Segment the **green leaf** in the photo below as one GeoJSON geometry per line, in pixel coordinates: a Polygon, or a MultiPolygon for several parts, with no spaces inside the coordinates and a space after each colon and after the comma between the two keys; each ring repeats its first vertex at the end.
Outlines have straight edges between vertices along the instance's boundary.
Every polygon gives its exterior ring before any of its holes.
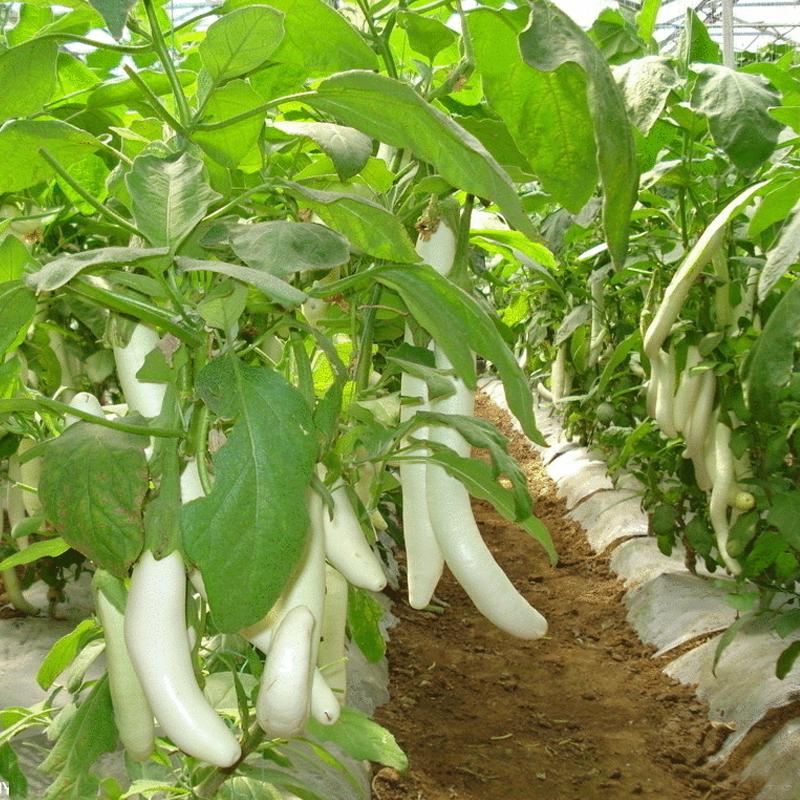
{"type": "Polygon", "coordinates": [[[223,281],[206,293],[203,299],[197,305],[197,312],[210,327],[214,327],[227,333],[234,330],[246,308],[248,292],[247,286],[237,281],[223,281]]]}
{"type": "Polygon", "coordinates": [[[631,60],[613,69],[613,74],[622,92],[631,122],[646,136],[650,131],[663,111],[670,93],[680,85],[679,76],[666,58],[655,56],[647,56],[643,58],[631,60]]]}
{"type": "MultiPolygon", "coordinates": [[[[764,193],[750,220],[748,232],[751,237],[756,237],[775,223],[784,221],[788,218],[800,199],[800,177],[778,183],[774,182],[771,186],[765,187],[764,193]]],[[[763,300],[764,295],[759,298],[763,300]]]]}
{"type": "Polygon", "coordinates": [[[592,119],[597,150],[597,162],[603,190],[603,221],[606,238],[613,261],[618,268],[622,267],[627,249],[630,215],[637,196],[639,175],[634,141],[622,95],[605,60],[584,31],[574,23],[569,16],[545,0],[531,0],[532,9],[530,23],[518,38],[523,60],[535,69],[547,72],[555,70],[564,64],[573,62],[581,67],[585,74],[589,108],[592,119]]]}
{"type": "Polygon", "coordinates": [[[28,796],[28,783],[26,778],[19,765],[17,756],[10,744],[7,742],[0,746],[0,777],[4,779],[7,785],[9,796],[15,800],[22,800],[28,796]]]}
{"type": "Polygon", "coordinates": [[[248,366],[229,355],[211,362],[198,375],[196,391],[213,413],[235,420],[225,445],[213,457],[215,481],[211,494],[183,506],[183,543],[186,552],[202,573],[215,623],[223,632],[233,632],[259,621],[276,601],[303,551],[307,526],[306,495],[316,457],[316,442],[310,410],[304,397],[278,373],[266,368],[248,366]],[[231,592],[231,576],[236,576],[237,592],[231,592]]]}
{"type": "Polygon", "coordinates": [[[34,262],[26,246],[14,236],[7,236],[0,241],[0,284],[9,281],[14,281],[20,279],[24,273],[25,267],[34,262]]]}
{"type": "MultiPolygon", "coordinates": [[[[234,168],[249,154],[258,141],[263,125],[263,117],[253,116],[236,123],[232,124],[218,130],[207,131],[197,130],[192,137],[212,158],[227,167],[234,168]]],[[[218,123],[251,110],[262,103],[260,96],[245,80],[239,79],[231,81],[213,92],[205,106],[202,119],[202,123],[218,123]]]]}
{"type": "Polygon", "coordinates": [[[780,554],[787,549],[786,539],[780,535],[765,531],[760,534],[756,540],[744,563],[744,574],[749,577],[756,577],[773,565],[780,554]]]}
{"type": "Polygon", "coordinates": [[[33,320],[36,310],[36,299],[33,293],[18,281],[14,280],[0,284],[0,356],[16,348],[24,336],[33,320]]]}
{"type": "Polygon", "coordinates": [[[345,236],[355,247],[376,258],[400,262],[419,262],[419,257],[404,227],[394,214],[375,202],[356,195],[314,190],[291,182],[286,186],[290,193],[299,198],[322,218],[324,222],[345,236]]]}
{"type": "Polygon", "coordinates": [[[227,13],[211,25],[198,49],[203,65],[217,84],[252,71],[263,64],[275,52],[284,36],[283,15],[274,8],[264,5],[253,5],[227,13]]]}
{"type": "Polygon", "coordinates": [[[212,203],[220,198],[219,194],[210,188],[204,174],[205,169],[202,161],[188,153],[184,153],[178,157],[166,159],[155,155],[143,154],[137,157],[125,178],[125,183],[131,198],[133,215],[136,224],[152,245],[176,248],[204,216],[212,203]]]}
{"type": "Polygon", "coordinates": [[[508,176],[480,142],[446,115],[424,100],[410,85],[376,73],[361,71],[351,71],[327,78],[319,86],[316,94],[307,101],[316,108],[330,114],[341,123],[357,128],[372,137],[395,147],[409,150],[420,159],[433,165],[440,175],[454,186],[497,203],[509,223],[527,235],[536,238],[536,230],[523,209],[517,193],[508,176]]]}
{"type": "Polygon", "coordinates": [[[372,153],[372,141],[369,137],[353,128],[330,123],[310,122],[276,121],[273,126],[282,132],[295,136],[301,136],[313,140],[331,159],[341,180],[346,181],[356,175],[364,168],[372,153]]]}
{"type": "Polygon", "coordinates": [[[796,608],[780,612],[776,620],[774,626],[776,632],[782,638],[789,636],[800,628],[800,608],[796,608]]]}
{"type": "Polygon", "coordinates": [[[232,776],[216,792],[216,800],[281,800],[286,796],[271,783],[267,783],[254,777],[240,776],[232,776]]]}
{"type": "Polygon", "coordinates": [[[800,532],[797,526],[797,521],[800,517],[800,491],[789,491],[774,495],[767,521],[774,526],[793,547],[800,549],[800,532]]]}
{"type": "Polygon", "coordinates": [[[387,363],[397,366],[400,370],[416,377],[425,382],[428,392],[428,399],[433,400],[452,396],[455,392],[455,387],[453,382],[450,378],[443,376],[439,370],[435,368],[433,354],[428,348],[416,347],[403,343],[397,348],[386,354],[387,363]]]}
{"type": "Polygon", "coordinates": [[[287,307],[297,306],[307,299],[307,295],[284,281],[264,271],[220,261],[201,260],[184,257],[176,257],[175,262],[179,269],[188,272],[207,271],[222,274],[251,285],[258,289],[271,299],[287,307]]]}
{"type": "Polygon", "coordinates": [[[68,544],[113,574],[123,578],[142,550],[143,542],[142,506],[148,487],[148,472],[144,448],[148,441],[142,437],[79,421],[66,429],[63,434],[48,444],[43,459],[39,491],[46,518],[68,544]]]}
{"type": "Polygon", "coordinates": [[[791,106],[785,106],[774,107],[769,110],[769,115],[784,125],[791,127],[796,132],[800,132],[800,106],[795,105],[791,106]]]}
{"type": "Polygon", "coordinates": [[[711,37],[707,29],[693,8],[687,8],[685,19],[679,42],[676,56],[678,61],[687,67],[694,62],[699,62],[719,64],[722,60],[720,47],[711,37]]]}
{"type": "Polygon", "coordinates": [[[32,563],[38,559],[48,557],[55,558],[70,549],[70,545],[65,542],[60,536],[34,542],[30,544],[24,549],[8,557],[0,562],[0,571],[4,571],[22,565],[32,563]]]}
{"type": "Polygon", "coordinates": [[[649,42],[654,33],[658,14],[662,4],[662,0],[643,0],[640,6],[640,9],[636,16],[639,37],[645,42],[649,42]]]}
{"type": "Polygon", "coordinates": [[[428,460],[442,466],[448,474],[462,482],[472,496],[490,502],[497,511],[508,520],[519,525],[544,548],[552,565],[558,563],[558,555],[549,532],[542,522],[533,515],[521,516],[517,510],[517,503],[513,492],[499,484],[490,465],[483,461],[470,458],[464,458],[450,450],[442,450],[432,454],[428,460]]]}
{"type": "Polygon", "coordinates": [[[765,265],[759,276],[758,287],[758,294],[759,300],[763,301],[772,288],[783,276],[790,267],[797,262],[800,255],[800,202],[798,202],[792,210],[785,223],[775,244],[768,251],[765,265]]]}
{"type": "Polygon", "coordinates": [[[0,84],[3,88],[0,98],[0,122],[17,117],[25,117],[39,111],[51,99],[56,87],[56,66],[58,47],[55,41],[34,39],[0,53],[0,84]]]}
{"type": "Polygon", "coordinates": [[[797,342],[800,337],[800,282],[795,282],[774,309],[751,350],[745,373],[744,388],[745,399],[755,420],[766,422],[779,422],[781,418],[778,401],[782,390],[788,383],[794,369],[794,355],[797,342]]]}
{"type": "Polygon", "coordinates": [[[614,375],[616,370],[622,363],[631,351],[636,348],[641,344],[641,332],[636,330],[620,342],[615,348],[609,360],[604,367],[599,379],[596,392],[599,396],[604,397],[607,388],[614,375]]]}
{"type": "Polygon", "coordinates": [[[384,608],[367,592],[350,585],[348,589],[348,628],[352,639],[362,652],[367,660],[373,663],[377,662],[385,655],[386,643],[381,632],[381,625],[384,615],[384,608]]]}
{"type": "Polygon", "coordinates": [[[513,354],[508,348],[494,323],[475,299],[427,265],[408,265],[400,268],[385,268],[375,271],[377,280],[397,291],[417,322],[428,331],[453,365],[458,376],[472,389],[476,386],[476,378],[472,352],[482,355],[494,364],[503,382],[507,401],[511,412],[517,419],[528,437],[534,441],[545,443],[536,426],[530,389],[526,378],[513,354]]]}
{"type": "Polygon", "coordinates": [[[789,673],[792,669],[798,657],[800,657],[800,641],[795,641],[786,648],[780,655],[777,661],[775,674],[778,679],[783,680],[789,673]]]}
{"type": "Polygon", "coordinates": [[[504,121],[516,144],[541,181],[545,190],[572,212],[578,212],[593,193],[597,181],[596,150],[583,73],[576,64],[564,64],[552,73],[532,70],[522,59],[517,40],[526,23],[527,13],[516,11],[480,9],[468,14],[468,27],[473,40],[476,66],[481,78],[484,92],[491,106],[504,121]]]}
{"type": "Polygon", "coordinates": [[[136,0],[89,0],[90,4],[98,11],[105,21],[109,31],[116,40],[121,39],[127,19],[128,14],[135,4],[136,0]]]}
{"type": "Polygon", "coordinates": [[[398,23],[407,33],[409,44],[414,51],[425,56],[432,62],[438,53],[455,43],[458,39],[458,35],[443,23],[434,18],[410,11],[401,11],[397,16],[398,23]]]}
{"type": "Polygon", "coordinates": [[[55,680],[75,659],[85,646],[99,637],[102,630],[93,619],[88,619],[80,622],[75,629],[55,642],[43,661],[37,674],[37,681],[43,690],[47,690],[51,687],[55,680]]]}
{"type": "Polygon", "coordinates": [[[144,260],[165,257],[169,251],[165,248],[106,247],[75,253],[67,253],[58,256],[36,272],[26,276],[26,284],[38,292],[55,290],[63,286],[81,272],[92,267],[134,263],[144,260]]]}
{"type": "Polygon", "coordinates": [[[313,720],[309,720],[308,727],[313,736],[323,742],[332,742],[353,758],[361,760],[367,760],[394,768],[400,772],[405,772],[408,767],[408,759],[391,734],[385,729],[356,709],[346,706],[341,709],[340,719],[334,725],[322,725],[313,720]]]}
{"type": "Polygon", "coordinates": [[[236,255],[250,267],[281,277],[289,276],[301,270],[330,270],[349,261],[350,256],[348,243],[344,237],[327,227],[312,223],[301,223],[284,220],[277,220],[239,226],[231,228],[231,244],[236,255]]]}
{"type": "Polygon", "coordinates": [[[85,800],[96,795],[99,780],[89,769],[101,755],[114,749],[118,738],[107,675],[104,675],[92,688],[64,729],[40,768],[44,772],[57,775],[56,779],[48,788],[42,800],[85,800]]]}
{"type": "MultiPolygon", "coordinates": [[[[271,58],[276,62],[301,68],[304,76],[311,74],[321,75],[343,70],[356,69],[379,69],[377,57],[362,37],[341,14],[322,0],[273,0],[268,4],[284,13],[284,26],[285,34],[280,45],[271,58]]],[[[248,5],[250,0],[226,0],[224,10],[248,5]]]]}
{"type": "Polygon", "coordinates": [[[0,175],[0,193],[18,191],[52,178],[55,174],[53,168],[38,152],[43,148],[64,167],[79,161],[99,147],[97,140],[88,132],[56,120],[14,120],[0,129],[0,161],[3,165],[0,175]]]}
{"type": "Polygon", "coordinates": [[[556,347],[561,344],[572,336],[577,329],[588,322],[591,316],[592,304],[585,303],[576,306],[568,313],[559,326],[554,336],[553,343],[556,347]]]}
{"type": "Polygon", "coordinates": [[[734,640],[741,630],[749,624],[752,620],[751,616],[745,615],[739,618],[730,626],[726,630],[719,639],[714,654],[712,665],[712,675],[716,676],[716,669],[720,659],[725,651],[734,640]]]}
{"type": "Polygon", "coordinates": [[[747,174],[754,172],[774,151],[782,125],[767,113],[769,108],[780,104],[780,97],[762,76],[743,73],[716,64],[693,64],[692,68],[698,75],[691,101],[692,107],[708,118],[711,133],[716,145],[726,153],[738,169],[747,174]]]}

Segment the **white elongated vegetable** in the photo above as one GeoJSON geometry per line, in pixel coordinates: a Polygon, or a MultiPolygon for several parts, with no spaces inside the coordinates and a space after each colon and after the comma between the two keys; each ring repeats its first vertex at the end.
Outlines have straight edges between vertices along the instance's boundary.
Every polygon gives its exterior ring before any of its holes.
{"type": "Polygon", "coordinates": [[[728,516],[728,508],[731,489],[734,485],[733,464],[733,457],[730,447],[731,429],[722,422],[717,422],[714,434],[714,450],[715,472],[710,502],[709,512],[719,554],[729,571],[734,575],[741,574],[741,565],[729,555],[727,544],[730,530],[730,524],[728,516]]]}
{"type": "MultiPolygon", "coordinates": [[[[41,473],[42,457],[35,457],[26,461],[19,460],[19,481],[26,486],[37,490],[41,473]]],[[[37,492],[22,489],[22,502],[28,516],[35,516],[42,513],[42,506],[37,492]]],[[[36,444],[30,439],[24,439],[19,442],[18,455],[22,456],[36,444]]]]}
{"type": "Polygon", "coordinates": [[[318,667],[327,684],[336,694],[342,704],[345,699],[347,685],[346,664],[346,630],[348,599],[348,584],[344,577],[333,567],[326,565],[325,572],[326,590],[317,661],[318,667]]]}
{"type": "Polygon", "coordinates": [[[705,491],[711,490],[712,480],[705,463],[705,443],[711,431],[710,423],[712,418],[716,388],[716,378],[710,370],[703,373],[700,386],[690,420],[685,429],[686,451],[693,462],[695,470],[695,475],[699,488],[705,491]]]}
{"type": "Polygon", "coordinates": [[[687,358],[685,368],[681,375],[674,401],[674,422],[676,430],[680,433],[684,433],[688,421],[697,398],[701,383],[701,375],[691,374],[690,370],[702,361],[698,348],[690,345],[687,352],[687,358]]]}
{"type": "Polygon", "coordinates": [[[551,366],[550,392],[552,397],[552,402],[557,405],[567,393],[566,358],[568,343],[563,341],[559,346],[556,358],[551,366]]]}
{"type": "MultiPolygon", "coordinates": [[[[488,549],[474,520],[468,492],[461,482],[449,476],[441,465],[429,464],[427,470],[427,500],[430,517],[436,537],[449,568],[481,613],[499,628],[517,637],[531,639],[542,637],[547,631],[547,621],[515,588],[488,549]]],[[[474,393],[456,378],[455,383],[456,392],[453,396],[441,399],[432,404],[434,410],[441,413],[471,415],[474,408],[474,393]]],[[[430,440],[446,445],[466,458],[470,453],[470,446],[456,431],[437,425],[431,432],[430,440]]],[[[443,354],[436,350],[436,365],[445,369],[451,366],[443,354]]]]}
{"type": "Polygon", "coordinates": [[[240,759],[241,753],[239,742],[208,702],[199,687],[194,673],[186,630],[185,603],[186,575],[183,560],[178,552],[174,552],[158,561],[147,550],[141,556],[133,571],[124,622],[125,640],[132,663],[156,718],[166,734],[185,753],[219,767],[230,767],[240,759]]]}
{"type": "MultiPolygon", "coordinates": [[[[356,494],[365,507],[369,509],[372,498],[372,484],[378,473],[376,465],[370,462],[367,462],[359,468],[359,477],[354,487],[356,494]]],[[[372,508],[369,512],[370,521],[376,531],[383,531],[388,529],[388,524],[380,512],[377,508],[372,508]]]]}
{"type": "Polygon", "coordinates": [[[675,371],[674,356],[670,353],[660,351],[658,355],[660,366],[658,371],[659,377],[656,391],[655,404],[655,418],[658,425],[664,435],[671,438],[677,435],[674,418],[675,371]]]}
{"type": "Polygon", "coordinates": [[[727,225],[751,199],[765,183],[761,182],[746,189],[734,198],[712,221],[686,256],[680,267],[675,273],[666,290],[663,299],[645,333],[644,340],[644,353],[652,360],[656,357],[680,311],[695,280],[721,246],[727,225]]]}
{"type": "MultiPolygon", "coordinates": [[[[38,609],[28,602],[23,593],[16,571],[13,567],[0,573],[8,600],[13,607],[19,611],[29,614],[38,614],[38,609]]],[[[25,518],[24,511],[21,507],[21,499],[17,500],[20,508],[16,514],[12,514],[9,504],[12,488],[19,492],[18,488],[9,484],[7,492],[0,492],[0,534],[3,533],[4,523],[4,505],[8,514],[12,529],[15,524],[25,518]]]]}
{"type": "Polygon", "coordinates": [[[592,301],[590,343],[587,366],[593,368],[597,363],[603,348],[603,343],[608,332],[603,320],[603,314],[605,306],[605,298],[602,279],[594,275],[590,280],[590,289],[592,301]]]}
{"type": "MultiPolygon", "coordinates": [[[[444,568],[444,558],[432,528],[426,500],[427,464],[404,462],[400,466],[400,477],[402,492],[402,521],[406,558],[408,597],[411,608],[422,609],[429,605],[444,568]]],[[[416,249],[421,258],[443,276],[451,272],[457,248],[457,235],[444,219],[440,219],[435,229],[421,232],[417,240],[416,249]]],[[[404,372],[401,378],[401,397],[406,398],[417,398],[422,401],[414,405],[406,403],[401,406],[401,421],[405,422],[419,411],[429,409],[427,385],[422,379],[404,372]]],[[[429,454],[426,447],[417,447],[408,451],[408,456],[424,456],[429,454]]],[[[417,438],[426,439],[430,429],[423,427],[414,432],[417,438]]],[[[406,343],[413,344],[413,334],[407,325],[404,338],[406,343]]]]}
{"type": "Polygon", "coordinates": [[[379,560],[367,542],[349,498],[344,483],[339,479],[330,490],[334,505],[332,519],[327,509],[323,510],[323,526],[326,556],[329,562],[335,567],[355,586],[372,591],[380,591],[386,586],[386,578],[379,560]]]}
{"type": "MultiPolygon", "coordinates": [[[[97,417],[103,417],[102,407],[99,401],[94,395],[87,392],[78,392],[69,403],[70,406],[97,417]]],[[[80,418],[72,414],[67,413],[65,416],[65,428],[80,421],[80,418]]]]}
{"type": "Polygon", "coordinates": [[[321,724],[326,725],[334,724],[339,719],[341,711],[340,701],[326,681],[319,668],[315,668],[313,672],[310,711],[312,717],[321,724]]]}
{"type": "Polygon", "coordinates": [[[95,580],[94,598],[97,615],[104,630],[106,665],[115,720],[122,744],[131,757],[139,761],[146,761],[154,750],[154,723],[153,714],[130,659],[124,636],[124,615],[106,595],[95,580]]]}
{"type": "Polygon", "coordinates": [[[314,670],[312,644],[315,621],[313,613],[305,606],[300,605],[290,609],[278,626],[268,652],[259,690],[256,706],[257,720],[266,733],[273,737],[289,737],[299,734],[303,729],[310,713],[311,691],[314,670]]]}
{"type": "Polygon", "coordinates": [[[144,364],[146,357],[158,344],[159,338],[155,330],[140,323],[136,325],[126,346],[113,348],[119,383],[130,411],[138,413],[145,417],[151,418],[159,415],[166,390],[166,384],[141,381],[135,376],[144,364]]]}

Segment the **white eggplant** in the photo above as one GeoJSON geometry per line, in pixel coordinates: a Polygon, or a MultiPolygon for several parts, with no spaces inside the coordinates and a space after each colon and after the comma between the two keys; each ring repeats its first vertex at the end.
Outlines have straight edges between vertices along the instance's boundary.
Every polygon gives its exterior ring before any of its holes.
{"type": "Polygon", "coordinates": [[[148,418],[157,417],[160,413],[167,385],[163,383],[152,383],[139,380],[136,376],[143,365],[148,354],[158,345],[159,337],[155,330],[140,323],[136,325],[126,346],[113,348],[118,380],[129,410],[148,418]]]}
{"type": "Polygon", "coordinates": [[[687,358],[685,368],[681,375],[674,401],[674,422],[676,430],[680,433],[684,433],[698,394],[701,383],[701,375],[691,374],[690,370],[701,362],[702,358],[697,347],[689,346],[687,353],[687,358]]]}
{"type": "Polygon", "coordinates": [[[339,698],[344,703],[347,685],[346,664],[346,632],[348,597],[348,584],[344,577],[333,567],[326,565],[325,581],[326,589],[317,664],[326,682],[339,698]]]}
{"type": "Polygon", "coordinates": [[[658,380],[655,399],[655,419],[661,431],[666,437],[671,438],[677,435],[674,418],[675,370],[674,358],[671,353],[660,351],[657,357],[660,361],[660,366],[658,370],[658,380]]]}
{"type": "Polygon", "coordinates": [[[741,575],[741,566],[729,553],[727,548],[730,529],[728,511],[730,495],[734,482],[733,456],[730,447],[731,429],[722,422],[717,422],[714,434],[714,451],[715,471],[709,509],[709,513],[716,540],[718,552],[728,570],[734,575],[741,575]]]}
{"type": "Polygon", "coordinates": [[[187,754],[221,768],[232,766],[242,756],[239,742],[209,703],[200,689],[194,673],[186,630],[185,602],[186,574],[183,560],[177,551],[158,561],[147,551],[142,554],[133,571],[124,622],[125,640],[132,663],[156,718],[168,737],[187,754]]]}

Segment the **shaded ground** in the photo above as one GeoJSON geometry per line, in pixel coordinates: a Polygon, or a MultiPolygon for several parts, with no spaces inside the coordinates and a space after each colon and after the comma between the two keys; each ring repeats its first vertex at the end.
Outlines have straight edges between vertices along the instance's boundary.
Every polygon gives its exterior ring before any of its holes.
{"type": "Polygon", "coordinates": [[[642,796],[668,800],[711,797],[720,800],[752,800],[756,792],[734,786],[724,773],[703,766],[726,735],[708,724],[704,705],[688,690],[667,678],[625,620],[621,584],[610,574],[607,558],[593,555],[578,525],[565,517],[565,508],[537,459],[494,406],[483,398],[478,412],[498,423],[512,440],[512,452],[527,470],[538,513],[550,530],[561,557],[559,566],[551,569],[541,548],[484,503],[474,503],[476,517],[488,544],[517,587],[549,619],[550,636],[537,642],[521,642],[495,629],[481,617],[449,574],[443,578],[436,596],[449,605],[442,616],[414,611],[398,595],[393,611],[402,621],[393,631],[389,649],[391,702],[379,710],[376,718],[393,732],[410,757],[411,773],[403,778],[386,769],[377,772],[373,785],[375,800],[562,800],[642,796]]]}

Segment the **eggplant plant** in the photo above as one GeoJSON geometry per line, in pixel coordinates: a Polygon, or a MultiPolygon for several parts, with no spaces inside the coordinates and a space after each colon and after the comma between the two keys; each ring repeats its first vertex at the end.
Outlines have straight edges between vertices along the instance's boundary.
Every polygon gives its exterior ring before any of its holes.
{"type": "Polygon", "coordinates": [[[44,797],[272,797],[282,790],[318,798],[299,776],[288,739],[346,770],[323,746],[332,741],[352,756],[404,769],[407,761],[389,733],[346,704],[346,655],[358,646],[370,661],[383,657],[382,608],[372,593],[400,580],[392,552],[405,541],[410,605],[426,608],[446,562],[488,620],[515,636],[539,638],[547,622],[510,582],[487,550],[472,516],[469,495],[485,499],[557,557],[502,434],[472,415],[478,357],[502,378],[510,408],[529,437],[539,442],[530,389],[505,327],[474,287],[482,245],[528,260],[554,260],[533,220],[545,191],[557,198],[568,187],[542,125],[534,129],[508,104],[494,58],[509,37],[519,42],[519,79],[584,97],[579,141],[601,143],[566,204],[575,211],[601,188],[604,235],[615,263],[623,263],[637,177],[634,143],[619,90],[595,45],[567,16],[543,0],[510,11],[483,6],[468,12],[455,2],[326,4],[320,0],[231,1],[175,23],[170,5],[126,1],[2,6],[0,129],[0,446],[4,478],[3,581],[7,600],[22,614],[35,612],[23,592],[35,578],[51,585],[53,610],[72,579],[91,572],[96,613],[53,647],[37,676],[47,698],[34,707],[0,711],[0,774],[16,798],[27,790],[14,748],[20,733],[45,732],[53,746],[38,770],[51,781],[44,797]],[[93,772],[97,760],[123,746],[124,760],[113,775],[93,772]],[[503,230],[483,230],[479,215],[503,221],[503,230]],[[609,116],[597,114],[589,95],[609,102],[609,116]],[[470,458],[472,447],[487,451],[489,461],[470,458]]]}

